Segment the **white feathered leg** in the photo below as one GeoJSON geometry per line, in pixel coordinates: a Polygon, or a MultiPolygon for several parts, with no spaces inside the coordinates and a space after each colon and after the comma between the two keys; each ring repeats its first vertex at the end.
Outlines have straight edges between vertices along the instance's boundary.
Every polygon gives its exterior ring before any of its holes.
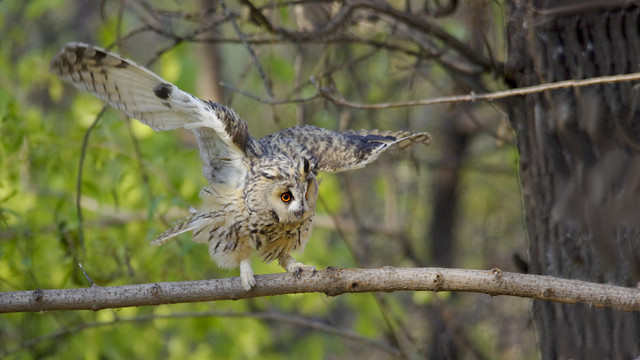
{"type": "Polygon", "coordinates": [[[240,263],[240,276],[242,283],[243,288],[247,291],[251,290],[254,285],[255,287],[256,282],[252,268],[251,264],[250,259],[243,259],[240,263]]]}

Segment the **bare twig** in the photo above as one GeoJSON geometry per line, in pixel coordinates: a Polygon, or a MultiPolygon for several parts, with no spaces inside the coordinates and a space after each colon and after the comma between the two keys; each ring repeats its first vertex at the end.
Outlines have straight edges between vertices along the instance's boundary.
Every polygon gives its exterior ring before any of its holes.
{"type": "Polygon", "coordinates": [[[81,263],[78,263],[78,265],[80,268],[85,277],[90,284],[92,286],[96,285],[95,284],[88,275],[85,270],[81,263]]]}
{"type": "Polygon", "coordinates": [[[81,204],[82,184],[84,163],[89,143],[89,139],[92,132],[99,122],[102,116],[106,111],[108,107],[105,105],[102,109],[96,116],[93,122],[86,131],[83,138],[80,157],[78,167],[78,172],[76,180],[76,208],[78,224],[78,231],[79,241],[83,250],[84,250],[84,236],[83,217],[81,204]]]}
{"type": "Polygon", "coordinates": [[[227,8],[223,0],[220,0],[219,3],[222,9],[229,21],[237,35],[241,39],[242,43],[247,50],[263,82],[266,91],[270,98],[273,99],[274,95],[268,78],[257,57],[256,53],[246,39],[246,35],[240,29],[235,20],[235,18],[227,8]]]}
{"type": "Polygon", "coordinates": [[[272,105],[285,105],[297,103],[303,103],[311,101],[316,99],[321,96],[317,93],[308,97],[300,98],[289,99],[277,100],[272,98],[270,99],[265,99],[253,94],[253,93],[240,89],[230,84],[224,82],[220,82],[221,86],[258,102],[267,104],[272,105]]]}
{"type": "Polygon", "coordinates": [[[248,0],[242,0],[241,3],[249,7],[253,17],[268,33],[301,42],[316,38],[326,37],[339,32],[338,29],[350,21],[354,12],[359,9],[369,9],[380,15],[386,15],[404,24],[423,33],[428,34],[440,40],[448,46],[473,63],[482,66],[483,68],[497,70],[499,66],[494,64],[480,53],[475,52],[465,44],[441,28],[437,26],[426,17],[413,14],[397,9],[385,2],[380,2],[365,0],[356,0],[346,1],[339,11],[321,28],[313,32],[299,31],[292,31],[288,29],[275,26],[248,0]]]}
{"type": "Polygon", "coordinates": [[[320,292],[332,297],[347,293],[410,291],[455,291],[484,293],[492,296],[507,295],[571,304],[585,304],[596,307],[607,307],[628,311],[640,311],[640,289],[538,275],[510,273],[497,269],[485,270],[434,268],[399,268],[385,267],[377,269],[349,269],[331,268],[313,273],[303,273],[299,279],[289,273],[281,273],[256,276],[257,286],[250,291],[243,290],[239,277],[193,281],[156,283],[108,287],[93,286],[89,288],[22,291],[0,293],[0,313],[49,311],[54,310],[95,310],[150,305],[242,299],[286,294],[320,292]]]}
{"type": "Polygon", "coordinates": [[[349,101],[336,94],[334,90],[322,87],[316,81],[312,79],[312,83],[316,86],[321,95],[336,104],[359,109],[385,109],[406,107],[432,105],[463,102],[472,102],[482,100],[491,101],[514,96],[520,96],[537,93],[566,88],[577,88],[601,84],[635,81],[640,81],[640,73],[595,77],[581,80],[569,80],[501,91],[483,94],[476,94],[448,96],[428,99],[387,103],[366,104],[349,101]]]}

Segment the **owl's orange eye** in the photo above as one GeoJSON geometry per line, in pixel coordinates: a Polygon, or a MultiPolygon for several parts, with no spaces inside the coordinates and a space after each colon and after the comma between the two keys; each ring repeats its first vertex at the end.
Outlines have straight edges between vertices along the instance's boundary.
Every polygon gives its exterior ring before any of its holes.
{"type": "Polygon", "coordinates": [[[286,192],[281,194],[281,200],[286,203],[291,201],[293,197],[291,193],[292,192],[286,192]]]}

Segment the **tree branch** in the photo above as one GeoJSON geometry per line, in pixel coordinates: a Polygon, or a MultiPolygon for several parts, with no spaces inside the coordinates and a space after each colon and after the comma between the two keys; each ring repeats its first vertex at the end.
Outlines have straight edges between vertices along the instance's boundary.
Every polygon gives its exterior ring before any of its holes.
{"type": "Polygon", "coordinates": [[[321,28],[313,32],[301,31],[294,31],[273,25],[261,11],[248,0],[240,0],[240,3],[246,6],[250,9],[251,14],[258,24],[265,28],[268,33],[277,35],[300,42],[305,42],[312,39],[333,35],[351,19],[353,13],[359,9],[369,9],[379,14],[383,14],[405,24],[411,28],[438,39],[470,61],[484,68],[496,71],[500,69],[501,64],[494,64],[480,53],[476,53],[470,47],[430,21],[428,17],[418,15],[399,10],[386,3],[367,0],[352,0],[346,1],[337,13],[321,28]]]}
{"type": "Polygon", "coordinates": [[[351,108],[364,109],[384,109],[404,107],[432,105],[463,102],[490,101],[516,96],[521,96],[555,90],[569,88],[577,88],[596,85],[623,82],[640,81],[640,73],[625,74],[595,77],[579,80],[568,80],[542,84],[483,94],[456,95],[420,100],[404,101],[388,103],[367,104],[354,102],[345,99],[332,88],[326,88],[321,86],[316,79],[311,79],[311,81],[323,97],[338,105],[346,106],[351,108]]]}
{"type": "Polygon", "coordinates": [[[350,269],[330,268],[314,273],[303,272],[299,279],[289,273],[281,273],[256,276],[257,286],[250,291],[243,291],[239,277],[207,280],[155,283],[109,287],[92,286],[88,288],[21,291],[0,293],[0,313],[45,311],[50,310],[96,310],[137,306],[239,299],[287,294],[321,292],[329,296],[335,296],[346,293],[412,291],[455,291],[484,293],[492,296],[507,295],[571,304],[582,303],[597,307],[608,307],[628,311],[640,311],[640,289],[557,278],[546,276],[503,272],[499,269],[481,270],[435,268],[399,268],[386,267],[378,269],[350,269]]]}

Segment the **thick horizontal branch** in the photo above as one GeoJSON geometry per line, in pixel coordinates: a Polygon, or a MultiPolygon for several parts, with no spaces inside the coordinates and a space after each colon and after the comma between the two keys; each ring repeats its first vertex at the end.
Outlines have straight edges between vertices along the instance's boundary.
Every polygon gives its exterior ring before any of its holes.
{"type": "Polygon", "coordinates": [[[608,307],[628,311],[640,311],[640,288],[631,288],[544,276],[503,272],[499,269],[479,270],[432,268],[399,268],[385,267],[378,269],[350,269],[330,268],[315,273],[303,272],[298,279],[291,273],[281,273],[256,276],[257,284],[251,291],[243,291],[239,277],[207,280],[157,283],[109,287],[92,286],[88,288],[21,291],[0,293],[0,313],[58,310],[96,310],[137,306],[239,299],[287,294],[321,292],[329,296],[334,296],[347,293],[410,291],[455,291],[485,293],[493,296],[508,295],[571,304],[581,303],[597,307],[608,307]]]}

